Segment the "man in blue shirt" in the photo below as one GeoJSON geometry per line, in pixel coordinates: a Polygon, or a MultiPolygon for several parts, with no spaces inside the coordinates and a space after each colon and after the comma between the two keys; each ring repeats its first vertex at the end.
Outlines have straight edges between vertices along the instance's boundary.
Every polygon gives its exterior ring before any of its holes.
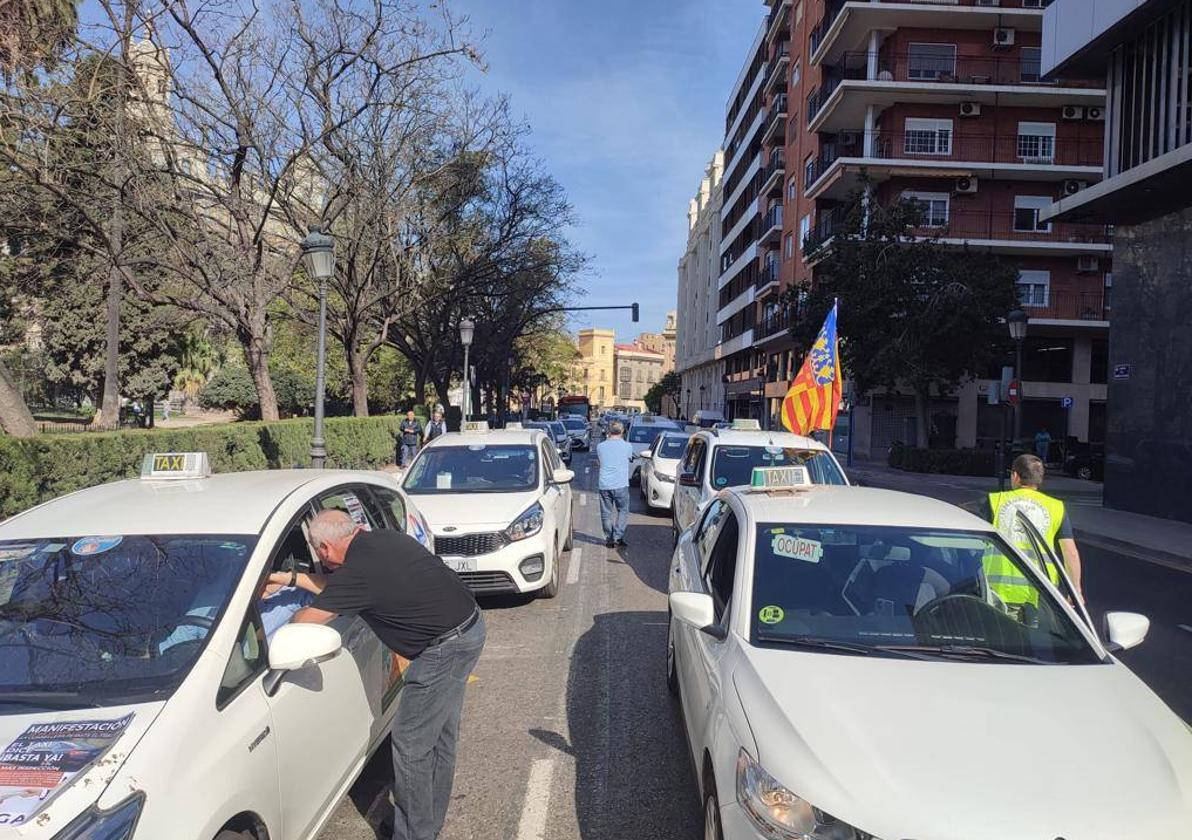
{"type": "Polygon", "coordinates": [[[624,427],[620,421],[614,421],[609,425],[607,438],[597,446],[596,453],[599,469],[598,487],[600,500],[601,520],[607,547],[625,546],[624,534],[627,525],[630,501],[629,488],[630,467],[634,454],[632,446],[623,439],[624,427]]]}

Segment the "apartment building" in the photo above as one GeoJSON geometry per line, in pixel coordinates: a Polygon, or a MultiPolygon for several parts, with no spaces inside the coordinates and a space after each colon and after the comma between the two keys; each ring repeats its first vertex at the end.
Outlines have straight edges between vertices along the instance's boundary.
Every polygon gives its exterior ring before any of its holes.
{"type": "MultiPolygon", "coordinates": [[[[1104,439],[1107,347],[1113,245],[1106,226],[1046,221],[1041,215],[1057,198],[1078,193],[1101,179],[1106,94],[1101,83],[1079,79],[1052,80],[1040,71],[1044,0],[769,0],[763,40],[751,55],[763,55],[761,95],[768,115],[760,152],[765,164],[755,177],[764,218],[760,238],[749,366],[765,378],[762,420],[774,416],[800,361],[789,337],[792,313],[780,298],[786,290],[815,282],[814,246],[833,246],[834,225],[865,187],[878,203],[912,198],[925,206],[924,235],[941,236],[943,242],[996,253],[1018,266],[1021,305],[1031,315],[1024,362],[1024,430],[1048,429],[1054,438],[1104,439]]],[[[1000,377],[1000,366],[932,406],[935,443],[946,446],[991,446],[1001,433],[1002,410],[986,400],[991,384],[1000,377]]],[[[912,398],[891,392],[866,398],[857,405],[854,442],[857,451],[881,453],[894,441],[915,442],[912,398]]],[[[848,332],[848,300],[841,300],[841,331],[848,332]]]]}
{"type": "Polygon", "coordinates": [[[1078,222],[1114,225],[1115,253],[1114,316],[1110,334],[1109,416],[1105,450],[1105,504],[1116,508],[1192,521],[1192,491],[1186,465],[1192,452],[1192,407],[1186,395],[1192,390],[1192,348],[1188,328],[1192,307],[1188,268],[1192,263],[1192,105],[1192,0],[1055,0],[1045,13],[1043,68],[1048,75],[1106,78],[1105,180],[1058,201],[1043,217],[1056,226],[1078,222]]]}
{"type": "Polygon", "coordinates": [[[690,201],[688,212],[689,233],[685,252],[678,265],[678,282],[675,345],[675,367],[682,380],[679,413],[689,418],[700,406],[723,411],[723,362],[716,356],[721,334],[717,321],[720,268],[721,213],[724,153],[718,149],[707,166],[697,194],[690,201]]]}
{"type": "Polygon", "coordinates": [[[650,388],[661,380],[663,374],[664,354],[644,348],[639,344],[615,344],[615,369],[617,405],[641,411],[646,409],[644,398],[650,388]]]}
{"type": "Polygon", "coordinates": [[[593,408],[605,408],[615,404],[616,392],[614,375],[615,353],[615,333],[612,329],[587,328],[577,331],[577,347],[579,354],[577,365],[576,380],[582,383],[582,393],[587,396],[593,408]]]}

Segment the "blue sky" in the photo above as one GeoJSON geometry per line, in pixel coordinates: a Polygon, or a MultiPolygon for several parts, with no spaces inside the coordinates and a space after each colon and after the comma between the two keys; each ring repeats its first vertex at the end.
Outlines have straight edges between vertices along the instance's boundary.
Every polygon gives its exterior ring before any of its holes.
{"type": "Polygon", "coordinates": [[[725,103],[766,9],[761,0],[454,0],[450,8],[468,16],[489,68],[476,82],[485,91],[510,95],[513,115],[525,118],[531,127],[530,146],[565,189],[579,219],[571,239],[593,258],[590,276],[584,279],[584,305],[641,303],[641,323],[631,324],[629,313],[577,313],[572,325],[614,327],[619,341],[628,341],[642,331],[657,331],[676,300],[676,266],[686,244],[688,202],[696,192],[706,164],[722,138],[725,103]]]}

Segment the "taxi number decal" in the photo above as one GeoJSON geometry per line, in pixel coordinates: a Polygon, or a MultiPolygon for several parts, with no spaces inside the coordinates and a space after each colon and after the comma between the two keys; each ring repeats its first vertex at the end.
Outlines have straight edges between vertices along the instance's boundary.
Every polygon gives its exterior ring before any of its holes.
{"type": "Polygon", "coordinates": [[[771,549],[776,556],[813,563],[819,563],[823,553],[823,546],[820,542],[790,535],[776,535],[772,538],[771,549]]]}
{"type": "Polygon", "coordinates": [[[780,623],[784,619],[785,613],[781,607],[772,605],[768,605],[761,608],[758,615],[758,620],[765,624],[771,625],[780,623]]]}
{"type": "Polygon", "coordinates": [[[153,472],[174,472],[186,470],[186,459],[185,454],[179,453],[173,453],[169,454],[157,454],[153,456],[153,472]]]}

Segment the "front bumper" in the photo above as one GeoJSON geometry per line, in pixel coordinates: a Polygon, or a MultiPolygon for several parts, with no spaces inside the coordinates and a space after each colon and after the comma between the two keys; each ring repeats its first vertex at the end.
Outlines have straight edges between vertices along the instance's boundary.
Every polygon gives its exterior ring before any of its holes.
{"type": "Polygon", "coordinates": [[[768,836],[761,833],[754,824],[746,815],[738,802],[734,801],[721,806],[721,826],[724,840],[769,840],[768,836]]]}
{"type": "Polygon", "coordinates": [[[671,509],[673,502],[675,483],[658,480],[651,480],[645,494],[648,507],[656,509],[671,509]]]}
{"type": "Polygon", "coordinates": [[[443,562],[457,573],[464,584],[475,594],[513,594],[533,592],[545,587],[551,578],[553,560],[550,555],[546,532],[542,531],[530,538],[510,543],[493,552],[472,556],[442,555],[443,562]],[[523,565],[535,558],[541,558],[542,574],[527,576],[523,571],[523,565]]]}

